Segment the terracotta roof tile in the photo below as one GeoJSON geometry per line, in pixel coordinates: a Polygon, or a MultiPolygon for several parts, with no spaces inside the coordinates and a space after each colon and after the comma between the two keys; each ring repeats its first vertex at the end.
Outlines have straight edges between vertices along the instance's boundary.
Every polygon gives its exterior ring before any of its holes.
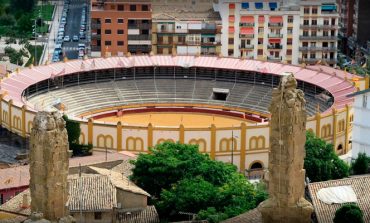
{"type": "Polygon", "coordinates": [[[229,219],[226,220],[221,223],[262,223],[262,216],[260,212],[256,208],[247,212],[229,219]]]}

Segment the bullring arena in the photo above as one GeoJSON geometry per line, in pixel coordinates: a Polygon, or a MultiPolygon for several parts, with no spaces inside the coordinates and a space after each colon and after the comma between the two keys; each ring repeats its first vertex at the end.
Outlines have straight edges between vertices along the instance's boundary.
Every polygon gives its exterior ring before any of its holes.
{"type": "Polygon", "coordinates": [[[148,148],[165,141],[178,141],[182,143],[198,144],[201,151],[209,154],[212,158],[226,162],[232,162],[253,179],[261,169],[266,168],[268,161],[269,137],[269,108],[272,88],[277,86],[281,76],[288,72],[293,73],[298,81],[298,87],[304,91],[307,103],[306,107],[308,114],[307,129],[334,145],[337,154],[346,154],[351,148],[351,138],[353,114],[352,104],[354,100],[346,95],[365,88],[366,79],[336,69],[320,65],[312,66],[298,66],[261,61],[231,58],[195,56],[154,56],[136,56],[101,58],[60,62],[42,66],[26,68],[7,75],[1,82],[0,122],[3,127],[24,137],[28,137],[32,128],[32,121],[37,111],[44,109],[61,109],[71,118],[80,122],[81,130],[80,143],[92,143],[95,148],[101,148],[138,153],[147,152],[148,148]]]}

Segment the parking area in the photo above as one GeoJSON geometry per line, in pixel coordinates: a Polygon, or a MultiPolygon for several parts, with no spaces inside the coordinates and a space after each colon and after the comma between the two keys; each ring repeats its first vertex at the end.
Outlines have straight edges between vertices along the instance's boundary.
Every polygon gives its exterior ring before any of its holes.
{"type": "Polygon", "coordinates": [[[62,14],[60,20],[56,42],[52,60],[53,62],[57,62],[63,59],[64,55],[65,56],[70,59],[83,59],[86,52],[86,36],[88,9],[87,5],[86,0],[65,0],[64,2],[62,14]]]}

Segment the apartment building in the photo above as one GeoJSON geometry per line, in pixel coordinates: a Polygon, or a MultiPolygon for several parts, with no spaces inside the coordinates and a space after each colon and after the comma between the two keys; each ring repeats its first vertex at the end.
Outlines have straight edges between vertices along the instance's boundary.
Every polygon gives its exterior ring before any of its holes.
{"type": "Polygon", "coordinates": [[[129,0],[91,0],[91,57],[110,56],[121,56],[129,52],[133,54],[149,53],[151,50],[151,18],[152,14],[151,9],[151,0],[137,0],[133,1],[129,0]]]}
{"type": "Polygon", "coordinates": [[[218,55],[221,50],[221,19],[219,13],[213,10],[213,1],[211,0],[196,1],[192,0],[153,0],[152,31],[152,49],[153,53],[158,54],[196,55],[218,55]]]}
{"type": "MultiPolygon", "coordinates": [[[[370,39],[370,0],[354,0],[354,5],[352,5],[353,9],[353,20],[352,27],[353,31],[352,35],[348,39],[348,46],[350,51],[349,54],[354,56],[358,47],[362,52],[362,54],[369,54],[370,48],[368,42],[370,39]]],[[[341,14],[342,17],[346,15],[341,14]]]]}
{"type": "Polygon", "coordinates": [[[214,9],[219,11],[222,18],[222,36],[221,41],[222,47],[221,51],[224,56],[242,57],[247,58],[290,63],[295,64],[301,63],[314,64],[321,61],[333,65],[336,63],[337,51],[338,15],[335,0],[316,1],[294,0],[257,1],[255,0],[220,0],[214,9]]]}
{"type": "Polygon", "coordinates": [[[353,22],[354,6],[355,0],[338,0],[339,23],[339,44],[340,50],[344,53],[348,54],[349,53],[348,48],[348,39],[351,35],[352,37],[353,29],[353,22]]]}

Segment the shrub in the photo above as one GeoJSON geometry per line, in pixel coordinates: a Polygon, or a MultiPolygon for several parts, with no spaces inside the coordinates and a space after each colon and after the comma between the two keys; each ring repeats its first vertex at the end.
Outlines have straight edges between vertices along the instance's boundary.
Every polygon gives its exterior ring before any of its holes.
{"type": "Polygon", "coordinates": [[[335,216],[333,220],[334,223],[364,223],[362,210],[355,204],[345,204],[336,211],[335,216]]]}

